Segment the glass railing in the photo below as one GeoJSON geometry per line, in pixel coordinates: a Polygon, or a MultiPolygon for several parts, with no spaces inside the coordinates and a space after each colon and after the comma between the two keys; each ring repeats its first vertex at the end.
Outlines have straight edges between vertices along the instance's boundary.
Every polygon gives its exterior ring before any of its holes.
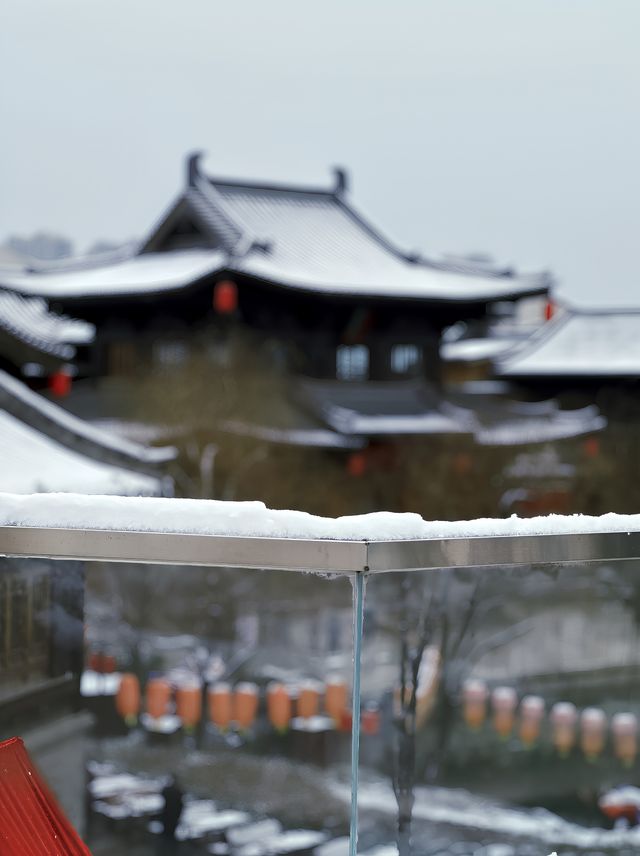
{"type": "Polygon", "coordinates": [[[153,837],[170,821],[168,775],[177,779],[183,811],[175,832],[198,852],[253,856],[263,853],[356,854],[456,854],[460,856],[545,856],[554,849],[563,854],[632,854],[640,848],[640,765],[637,736],[640,707],[640,540],[635,519],[618,517],[609,521],[555,521],[538,527],[510,522],[511,534],[496,534],[501,528],[446,525],[446,537],[379,541],[195,534],[18,525],[0,527],[1,578],[0,582],[1,660],[0,738],[18,732],[48,696],[79,679],[82,704],[92,715],[44,708],[54,735],[48,742],[38,725],[30,748],[69,813],[97,853],[153,852],[153,837]]]}

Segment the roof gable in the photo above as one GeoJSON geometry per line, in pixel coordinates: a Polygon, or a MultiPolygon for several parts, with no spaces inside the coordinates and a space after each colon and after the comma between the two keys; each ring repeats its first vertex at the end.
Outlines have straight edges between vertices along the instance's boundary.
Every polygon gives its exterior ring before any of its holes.
{"type": "Polygon", "coordinates": [[[177,251],[196,248],[225,249],[225,237],[207,215],[206,207],[198,205],[193,195],[185,194],[166,213],[147,238],[140,248],[140,254],[177,251]]]}

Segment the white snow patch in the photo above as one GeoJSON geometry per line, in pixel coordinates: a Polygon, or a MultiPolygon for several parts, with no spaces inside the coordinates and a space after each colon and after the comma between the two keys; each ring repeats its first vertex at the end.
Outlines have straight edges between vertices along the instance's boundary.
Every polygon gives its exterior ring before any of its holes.
{"type": "MultiPolygon", "coordinates": [[[[93,425],[77,417],[28,388],[25,384],[17,380],[0,369],[0,390],[7,392],[13,398],[35,411],[57,426],[79,437],[142,462],[159,464],[174,460],[179,452],[173,447],[150,448],[114,435],[113,424],[117,420],[112,420],[103,426],[93,425]]],[[[150,442],[158,437],[145,437],[145,442],[150,442]]]]}
{"type": "Polygon", "coordinates": [[[505,536],[550,535],[619,532],[640,532],[640,515],[623,515],[611,513],[598,517],[577,514],[568,516],[554,515],[522,519],[514,515],[506,519],[480,519],[468,521],[425,521],[418,514],[384,512],[336,518],[317,517],[301,511],[273,510],[258,501],[238,502],[150,497],[94,496],[69,493],[20,495],[0,492],[0,526],[12,526],[159,532],[224,536],[359,541],[372,541],[427,539],[434,540],[505,536]]]}
{"type": "MultiPolygon", "coordinates": [[[[640,848],[640,827],[629,829],[608,829],[585,827],[565,820],[542,808],[526,811],[495,803],[461,790],[419,787],[415,791],[414,820],[445,824],[488,832],[497,836],[523,837],[538,841],[548,846],[558,845],[588,849],[620,848],[625,847],[640,848]]],[[[387,784],[362,784],[359,793],[359,805],[361,810],[376,811],[386,815],[395,815],[397,808],[392,792],[387,784]]],[[[346,801],[350,799],[350,789],[335,785],[334,791],[346,801]]]]}
{"type": "Polygon", "coordinates": [[[121,679],[121,673],[117,672],[102,674],[96,672],[92,670],[86,670],[82,673],[80,685],[80,693],[82,697],[92,697],[104,695],[114,695],[117,693],[121,679]]]}
{"type": "Polygon", "coordinates": [[[108,265],[97,265],[83,269],[13,274],[3,274],[2,285],[25,294],[34,294],[50,298],[64,298],[93,295],[105,296],[159,292],[183,287],[220,269],[224,261],[224,255],[218,251],[191,249],[166,253],[144,254],[108,265]]]}
{"type": "Polygon", "coordinates": [[[161,492],[161,481],[156,478],[140,474],[112,465],[92,460],[58,443],[4,411],[0,411],[0,434],[2,441],[0,448],[0,487],[7,491],[28,494],[35,491],[63,491],[105,494],[148,494],[161,492]]]}
{"type": "Polygon", "coordinates": [[[594,377],[611,376],[637,377],[640,373],[640,312],[634,311],[569,312],[534,334],[524,348],[513,355],[508,354],[498,364],[498,373],[505,377],[534,376],[546,377],[557,376],[594,377]]]}

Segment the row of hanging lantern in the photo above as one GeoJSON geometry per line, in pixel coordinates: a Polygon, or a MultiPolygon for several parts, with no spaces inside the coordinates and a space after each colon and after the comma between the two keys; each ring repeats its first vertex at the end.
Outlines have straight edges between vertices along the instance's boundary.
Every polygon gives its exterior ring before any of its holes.
{"type": "MultiPolygon", "coordinates": [[[[341,678],[330,678],[324,685],[315,681],[304,682],[295,691],[284,683],[272,682],[267,686],[265,696],[267,718],[276,731],[283,733],[287,731],[294,716],[307,720],[319,715],[324,707],[324,713],[332,719],[335,727],[343,728],[348,718],[348,686],[341,678]]],[[[222,732],[234,727],[241,732],[251,730],[257,717],[260,702],[259,690],[256,684],[245,682],[232,686],[228,683],[219,682],[209,685],[206,692],[206,707],[209,721],[222,732]]],[[[203,693],[199,680],[179,683],[175,690],[175,711],[186,729],[193,729],[202,719],[203,693]]],[[[120,715],[130,724],[136,721],[141,709],[141,692],[138,677],[126,672],[122,677],[116,697],[116,707],[120,715]]],[[[149,679],[146,688],[146,714],[154,720],[171,713],[173,700],[173,686],[163,677],[149,679]]],[[[368,733],[374,732],[373,711],[365,710],[363,714],[363,725],[368,733]]]]}
{"type": "MultiPolygon", "coordinates": [[[[521,699],[517,718],[518,694],[512,687],[497,687],[490,693],[486,684],[479,680],[470,680],[464,683],[462,696],[464,721],[469,728],[476,730],[482,727],[487,717],[489,699],[491,703],[492,722],[495,732],[505,740],[513,734],[517,723],[519,737],[524,746],[531,747],[536,743],[540,736],[546,712],[544,698],[534,695],[528,695],[521,699]]],[[[607,746],[608,722],[605,712],[599,708],[587,707],[579,714],[575,705],[569,702],[558,702],[552,706],[549,712],[549,721],[553,745],[562,757],[567,757],[577,743],[587,759],[592,761],[599,757],[607,746]]],[[[611,731],[614,754],[624,765],[631,766],[636,759],[638,747],[638,719],[634,713],[616,713],[611,719],[611,731]]]]}

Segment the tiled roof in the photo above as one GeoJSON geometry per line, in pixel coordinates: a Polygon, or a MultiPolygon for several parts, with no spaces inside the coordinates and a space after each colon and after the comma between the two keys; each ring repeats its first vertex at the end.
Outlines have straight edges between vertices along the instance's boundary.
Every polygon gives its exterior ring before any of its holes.
{"type": "Polygon", "coordinates": [[[59,271],[0,275],[3,284],[25,294],[37,294],[50,299],[79,298],[153,293],[180,289],[222,268],[226,256],[219,251],[198,249],[162,253],[144,254],[119,261],[113,264],[101,265],[93,268],[59,271]]]}
{"type": "Polygon", "coordinates": [[[433,262],[403,254],[370,225],[341,194],[332,191],[229,183],[212,179],[211,186],[215,188],[228,216],[240,225],[253,244],[246,254],[234,262],[234,266],[247,273],[272,281],[319,292],[441,301],[479,302],[528,294],[543,293],[551,286],[547,275],[516,276],[484,264],[462,263],[458,260],[433,262]]]}
{"type": "Polygon", "coordinates": [[[166,492],[171,481],[164,476],[164,466],[177,456],[174,448],[150,448],[118,438],[73,416],[29,389],[19,381],[0,370],[0,430],[3,440],[0,446],[0,490],[22,493],[46,491],[77,491],[91,493],[156,494],[166,492]]]}
{"type": "Polygon", "coordinates": [[[422,380],[362,383],[333,381],[299,380],[296,388],[298,400],[323,423],[334,431],[349,437],[374,437],[466,434],[479,444],[491,446],[534,444],[600,431],[606,424],[594,406],[579,410],[562,411],[554,401],[529,403],[480,395],[463,395],[448,399],[441,397],[435,389],[422,380]]]}
{"type": "Polygon", "coordinates": [[[50,297],[85,297],[141,294],[184,288],[205,276],[224,271],[252,276],[273,284],[314,293],[375,299],[409,299],[436,302],[483,303],[547,292],[551,284],[549,274],[515,275],[510,269],[496,268],[483,259],[456,259],[432,260],[404,254],[364,219],[347,200],[342,182],[332,189],[261,185],[212,179],[202,173],[193,157],[189,160],[189,178],[184,194],[147,240],[123,259],[122,254],[94,266],[58,267],[45,270],[0,275],[0,283],[22,292],[50,297]],[[202,232],[210,249],[177,249],[154,253],[163,243],[154,237],[163,234],[177,214],[189,216],[202,232]]]}
{"type": "Polygon", "coordinates": [[[38,432],[52,441],[102,464],[108,463],[114,466],[158,476],[163,474],[163,467],[177,457],[177,450],[172,447],[153,448],[128,441],[87,423],[35,392],[5,372],[0,370],[0,410],[38,432]]]}
{"type": "Polygon", "coordinates": [[[569,310],[557,320],[546,325],[539,333],[534,335],[525,346],[497,361],[496,372],[499,376],[515,378],[533,378],[572,377],[581,379],[611,377],[629,378],[640,377],[640,311],[581,311],[569,310]]]}
{"type": "Polygon", "coordinates": [[[48,437],[7,412],[0,409],[0,430],[2,437],[0,448],[0,491],[14,493],[71,492],[91,494],[142,495],[155,495],[163,493],[159,479],[109,464],[96,461],[48,437]]]}
{"type": "Polygon", "coordinates": [[[64,360],[72,359],[75,353],[75,345],[93,342],[95,331],[93,325],[86,322],[54,314],[48,310],[46,302],[38,298],[28,298],[11,291],[0,290],[0,328],[22,342],[37,350],[64,360]]]}

